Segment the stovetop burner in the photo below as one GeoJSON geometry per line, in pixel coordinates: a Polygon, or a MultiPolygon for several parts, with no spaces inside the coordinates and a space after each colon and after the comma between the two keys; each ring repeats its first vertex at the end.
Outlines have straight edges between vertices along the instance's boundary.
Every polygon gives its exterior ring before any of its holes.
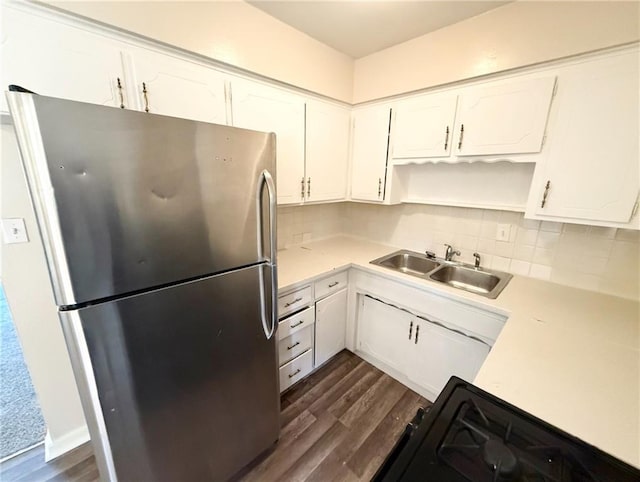
{"type": "Polygon", "coordinates": [[[397,447],[374,480],[394,481],[473,482],[640,482],[640,472],[632,467],[481,390],[453,376],[426,416],[406,434],[401,447],[397,447]]]}
{"type": "Polygon", "coordinates": [[[519,472],[519,464],[518,460],[512,451],[499,440],[488,439],[482,446],[482,456],[485,463],[495,472],[496,476],[499,480],[515,480],[519,472]]]}

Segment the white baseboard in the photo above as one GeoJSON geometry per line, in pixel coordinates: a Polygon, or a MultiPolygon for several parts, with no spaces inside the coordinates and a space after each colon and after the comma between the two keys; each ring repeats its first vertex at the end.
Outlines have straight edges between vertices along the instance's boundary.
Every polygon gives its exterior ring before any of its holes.
{"type": "Polygon", "coordinates": [[[45,437],[44,445],[45,451],[45,461],[48,462],[62,455],[87,442],[91,439],[86,424],[61,436],[53,440],[48,431],[45,437]]]}

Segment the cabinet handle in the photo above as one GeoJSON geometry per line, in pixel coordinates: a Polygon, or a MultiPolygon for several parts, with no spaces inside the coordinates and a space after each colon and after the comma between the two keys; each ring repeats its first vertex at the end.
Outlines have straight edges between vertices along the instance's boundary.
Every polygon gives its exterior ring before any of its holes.
{"type": "Polygon", "coordinates": [[[145,105],[145,112],[149,112],[148,92],[146,87],[146,83],[144,82],[142,83],[143,89],[143,94],[145,105]]]}
{"type": "Polygon", "coordinates": [[[297,303],[303,300],[302,299],[301,297],[299,298],[297,298],[294,300],[285,304],[285,307],[288,307],[297,303]]]}
{"type": "Polygon", "coordinates": [[[304,320],[300,320],[299,322],[289,326],[291,327],[289,328],[294,328],[303,324],[304,322],[304,320]]]}
{"type": "Polygon", "coordinates": [[[550,180],[548,180],[545,186],[545,191],[544,189],[543,197],[541,203],[541,208],[544,208],[546,204],[549,191],[550,187],[550,180]]]}
{"type": "Polygon", "coordinates": [[[337,281],[334,282],[329,284],[328,287],[331,288],[336,286],[340,283],[337,281]]]}
{"type": "Polygon", "coordinates": [[[120,102],[120,108],[123,109],[125,108],[124,101],[123,92],[122,87],[121,80],[118,76],[117,81],[117,86],[120,102]]]}
{"type": "Polygon", "coordinates": [[[378,197],[382,196],[381,195],[382,189],[382,182],[381,178],[379,178],[378,187],[378,197]]]}
{"type": "Polygon", "coordinates": [[[449,135],[450,133],[449,126],[446,126],[445,136],[444,149],[446,151],[448,147],[449,135]]]}
{"type": "Polygon", "coordinates": [[[419,326],[421,325],[416,325],[415,343],[416,344],[418,343],[419,331],[419,326]]]}
{"type": "Polygon", "coordinates": [[[409,340],[411,340],[412,336],[413,325],[413,321],[410,322],[409,336],[409,340]]]}
{"type": "Polygon", "coordinates": [[[462,147],[464,134],[464,126],[465,125],[461,124],[459,140],[458,145],[458,149],[459,151],[462,147]]]}
{"type": "Polygon", "coordinates": [[[305,181],[304,177],[302,177],[301,182],[301,198],[304,199],[305,193],[305,181]]]}
{"type": "Polygon", "coordinates": [[[311,194],[311,180],[310,176],[307,180],[307,198],[309,198],[311,194]]]}
{"type": "Polygon", "coordinates": [[[289,378],[292,378],[299,373],[300,373],[301,369],[297,369],[296,371],[291,374],[288,375],[289,378]]]}
{"type": "Polygon", "coordinates": [[[300,345],[300,342],[299,341],[290,346],[287,346],[287,350],[290,350],[294,348],[299,345],[300,345]]]}

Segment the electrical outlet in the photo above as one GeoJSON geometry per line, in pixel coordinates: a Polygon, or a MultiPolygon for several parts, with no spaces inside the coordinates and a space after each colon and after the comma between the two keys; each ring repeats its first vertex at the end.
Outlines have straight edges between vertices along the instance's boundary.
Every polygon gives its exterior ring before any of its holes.
{"type": "Polygon", "coordinates": [[[28,243],[28,238],[24,221],[22,218],[7,218],[2,220],[2,226],[3,236],[5,244],[24,243],[28,243]]]}
{"type": "Polygon", "coordinates": [[[498,241],[509,241],[510,238],[511,226],[510,224],[498,224],[497,226],[496,239],[498,241]]]}

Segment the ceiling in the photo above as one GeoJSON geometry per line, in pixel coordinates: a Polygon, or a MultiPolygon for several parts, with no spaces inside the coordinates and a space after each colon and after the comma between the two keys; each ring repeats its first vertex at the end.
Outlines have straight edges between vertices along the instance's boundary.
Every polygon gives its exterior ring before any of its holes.
{"type": "Polygon", "coordinates": [[[464,1],[460,0],[438,1],[404,1],[346,0],[329,1],[299,0],[280,1],[262,0],[248,0],[249,3],[272,16],[347,55],[356,59],[482,13],[510,2],[507,1],[464,1]]]}

